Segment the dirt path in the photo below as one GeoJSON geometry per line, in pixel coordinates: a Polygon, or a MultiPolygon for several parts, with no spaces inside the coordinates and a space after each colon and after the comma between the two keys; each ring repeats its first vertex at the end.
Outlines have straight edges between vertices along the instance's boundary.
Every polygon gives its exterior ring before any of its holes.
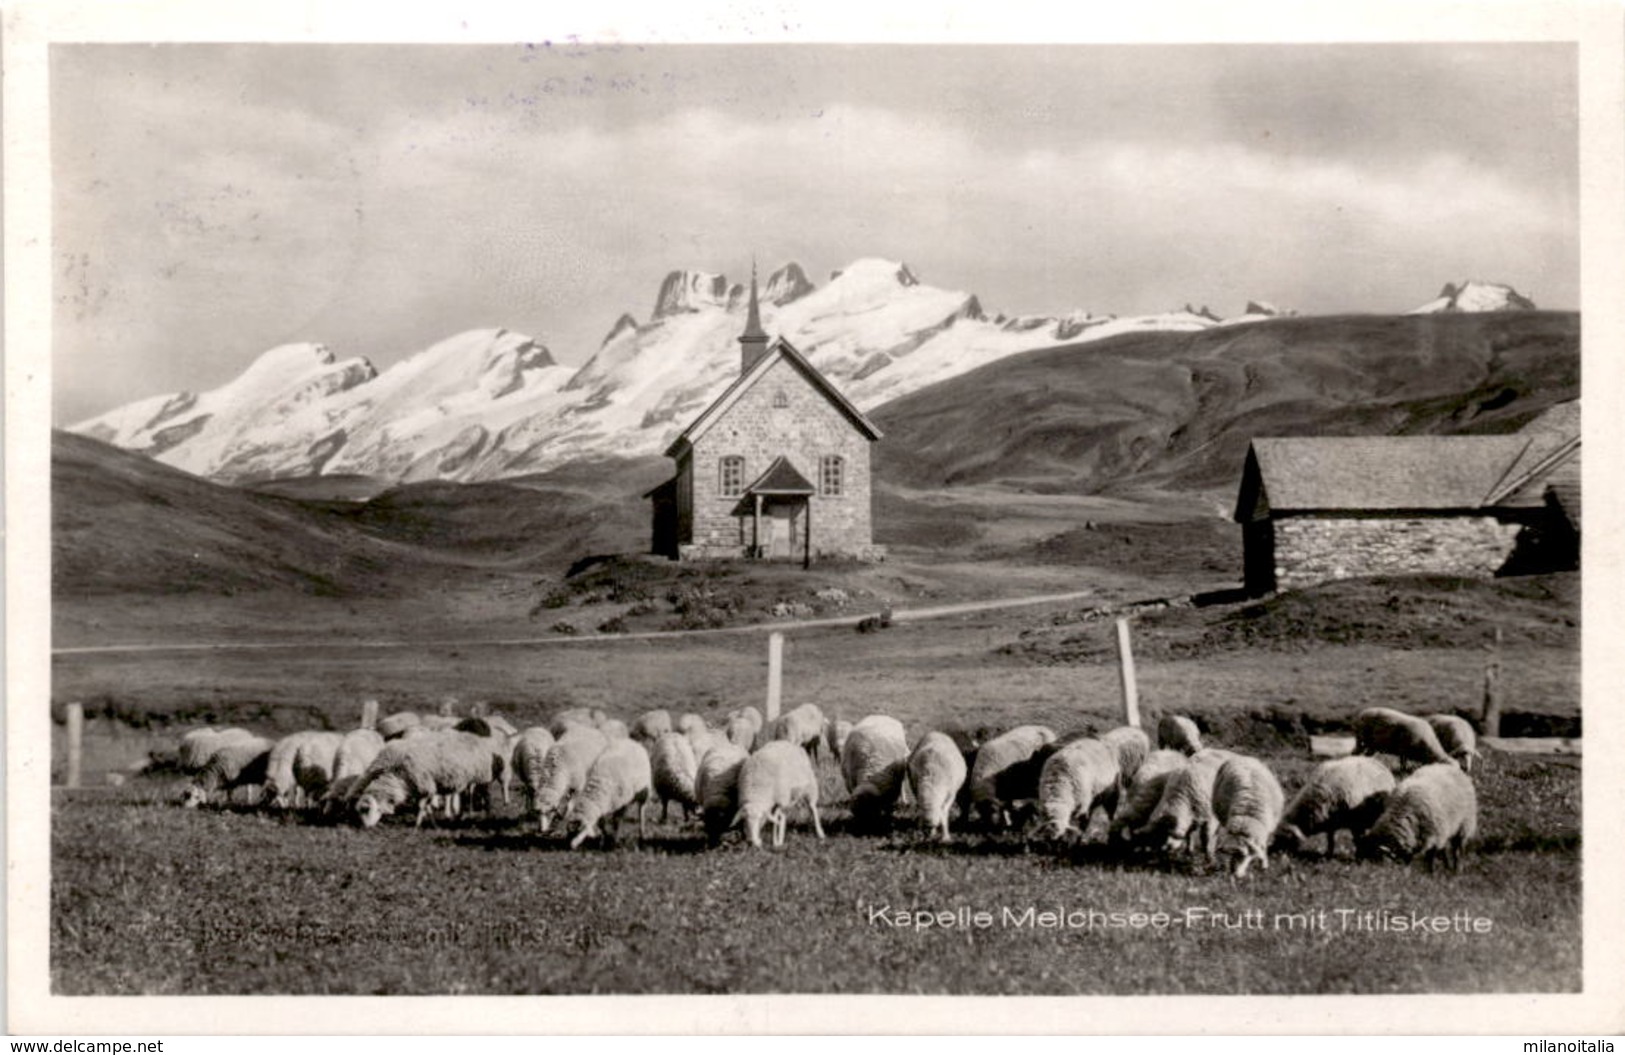
{"type": "MultiPolygon", "coordinates": [[[[320,648],[373,649],[558,645],[743,634],[855,625],[878,613],[870,611],[845,616],[751,624],[727,628],[624,633],[620,634],[553,635],[545,637],[474,639],[381,640],[133,644],[52,648],[53,656],[240,651],[261,651],[320,648]]],[[[892,621],[900,623],[1086,599],[1094,596],[1094,591],[1084,590],[1060,593],[967,602],[908,609],[892,609],[892,621]]]]}

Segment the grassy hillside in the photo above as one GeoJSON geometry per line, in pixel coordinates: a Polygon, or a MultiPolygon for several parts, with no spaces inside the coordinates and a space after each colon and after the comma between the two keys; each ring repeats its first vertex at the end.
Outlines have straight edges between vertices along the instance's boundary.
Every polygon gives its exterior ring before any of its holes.
{"type": "Polygon", "coordinates": [[[1579,395],[1579,318],[1572,313],[1528,313],[1290,318],[1187,334],[1147,333],[1017,355],[890,403],[873,415],[887,437],[877,450],[877,473],[893,485],[940,487],[996,481],[1028,490],[1084,493],[1138,487],[1193,489],[1231,486],[1238,479],[1247,444],[1254,435],[1435,434],[1513,431],[1548,406],[1579,395]]]}

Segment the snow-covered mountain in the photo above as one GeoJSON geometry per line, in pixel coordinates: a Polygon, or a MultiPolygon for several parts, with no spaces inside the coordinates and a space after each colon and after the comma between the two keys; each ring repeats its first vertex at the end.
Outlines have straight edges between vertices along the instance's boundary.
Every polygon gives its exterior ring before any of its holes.
{"type": "MultiPolygon", "coordinates": [[[[647,324],[625,313],[610,326],[599,350],[579,368],[558,365],[545,346],[506,330],[476,330],[449,338],[380,372],[364,359],[339,360],[321,344],[288,345],[263,353],[240,377],[212,391],[152,397],[70,427],[74,430],[200,475],[232,483],[311,474],[354,473],[402,481],[430,479],[487,480],[545,470],[583,457],[657,454],[738,375],[747,286],[719,274],[675,270],[662,282],[647,324]]],[[[759,293],[766,332],[787,339],[864,410],[1019,352],[1140,331],[1191,331],[1280,314],[1268,305],[1250,302],[1244,316],[1222,321],[1204,307],[1124,319],[1077,310],[1054,316],[988,316],[975,295],[925,286],[905,264],[872,258],[855,261],[816,287],[794,262],[770,274],[759,293]]]]}
{"type": "Polygon", "coordinates": [[[1510,286],[1504,284],[1470,280],[1460,284],[1446,283],[1437,298],[1412,310],[1406,314],[1423,314],[1445,312],[1483,312],[1525,310],[1535,310],[1536,306],[1532,300],[1520,294],[1510,286]]]}

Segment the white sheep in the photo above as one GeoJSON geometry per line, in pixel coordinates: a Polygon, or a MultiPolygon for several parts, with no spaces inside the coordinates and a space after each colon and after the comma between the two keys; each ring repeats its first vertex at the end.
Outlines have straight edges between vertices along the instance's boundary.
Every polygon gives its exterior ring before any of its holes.
{"type": "Polygon", "coordinates": [[[725,741],[704,753],[699,760],[695,781],[695,793],[708,839],[715,846],[738,812],[738,781],[743,764],[749,756],[748,750],[729,741],[725,741]]]}
{"type": "Polygon", "coordinates": [[[356,729],[343,734],[335,753],[332,776],[322,800],[323,811],[330,813],[348,801],[356,784],[384,746],[384,738],[374,729],[356,729]]]}
{"type": "Polygon", "coordinates": [[[1471,773],[1475,763],[1480,757],[1476,744],[1477,738],[1473,727],[1465,718],[1452,714],[1431,714],[1424,717],[1433,729],[1443,748],[1466,772],[1471,773]]]}
{"type": "Polygon", "coordinates": [[[1114,810],[1122,778],[1117,749],[1114,745],[1097,738],[1084,738],[1067,744],[1048,757],[1041,770],[1038,786],[1038,807],[1043,820],[1042,833],[1059,840],[1072,831],[1081,838],[1087,832],[1093,810],[1098,806],[1110,813],[1114,810]]]}
{"type": "Polygon", "coordinates": [[[490,729],[493,735],[512,737],[517,735],[519,730],[513,723],[500,714],[496,713],[488,713],[482,716],[490,729]]]}
{"type": "Polygon", "coordinates": [[[537,726],[522,730],[514,740],[511,761],[512,772],[519,782],[524,798],[524,810],[528,817],[536,812],[538,791],[542,784],[546,757],[555,744],[555,738],[546,727],[537,726]]]}
{"type": "Polygon", "coordinates": [[[702,760],[709,751],[720,745],[734,746],[723,729],[708,728],[702,733],[688,736],[696,761],[702,760]]]}
{"type": "Polygon", "coordinates": [[[806,751],[792,741],[774,739],[752,754],[742,763],[738,781],[738,811],[732,824],[743,824],[747,839],[752,846],[762,847],[760,832],[763,822],[771,817],[775,826],[773,841],[775,847],[783,845],[787,821],[787,811],[802,803],[808,807],[817,837],[823,840],[824,834],[818,814],[818,782],[811,760],[806,751]]]}
{"type": "Polygon", "coordinates": [[[658,740],[661,736],[674,730],[674,725],[670,711],[663,709],[653,709],[642,713],[633,722],[629,730],[630,737],[648,747],[658,740]]]}
{"type": "Polygon", "coordinates": [[[951,810],[969,773],[963,754],[952,738],[944,733],[934,731],[921,738],[908,758],[907,771],[922,821],[928,834],[936,834],[943,843],[951,840],[949,824],[951,810]]]}
{"type": "Polygon", "coordinates": [[[411,802],[417,805],[416,826],[428,818],[435,798],[443,795],[450,813],[462,796],[480,787],[488,787],[499,775],[491,738],[452,729],[430,735],[409,737],[386,744],[356,786],[354,811],[363,827],[373,827],[385,816],[411,802]]]}
{"type": "Polygon", "coordinates": [[[1356,842],[1380,815],[1395,784],[1393,775],[1386,765],[1371,756],[1350,756],[1321,762],[1286,806],[1275,835],[1275,842],[1294,852],[1302,850],[1307,840],[1323,832],[1326,836],[1326,857],[1334,852],[1337,831],[1347,829],[1356,842]]]}
{"type": "Polygon", "coordinates": [[[533,810],[538,820],[540,832],[547,832],[553,819],[564,814],[572,797],[583,787],[592,764],[608,745],[608,740],[598,729],[585,726],[567,725],[565,731],[545,757],[538,783],[533,788],[533,810]]]}
{"type": "Polygon", "coordinates": [[[909,755],[904,726],[897,719],[883,715],[871,715],[856,723],[839,757],[843,778],[849,793],[849,806],[854,822],[860,825],[873,825],[894,809],[903,787],[909,755]]]}
{"type": "Polygon", "coordinates": [[[179,766],[183,773],[194,774],[200,771],[219,747],[227,743],[257,739],[256,735],[242,728],[226,728],[202,727],[188,732],[181,737],[177,754],[179,766]]]}
{"type": "Polygon", "coordinates": [[[1477,835],[1477,800],[1472,780],[1454,762],[1423,765],[1399,784],[1388,798],[1384,812],[1357,845],[1361,857],[1384,857],[1408,861],[1419,855],[1431,866],[1440,857],[1453,870],[1459,869],[1465,846],[1477,835]]]}
{"type": "Polygon", "coordinates": [[[735,712],[725,720],[724,732],[731,743],[748,751],[752,748],[760,733],[761,727],[746,714],[735,712]]]}
{"type": "Polygon", "coordinates": [[[981,744],[971,765],[967,784],[968,790],[967,803],[969,810],[981,813],[984,823],[992,823],[995,818],[1006,817],[1005,803],[999,797],[997,781],[1000,773],[1031,758],[1036,751],[1057,740],[1054,731],[1044,726],[1023,724],[981,744]]]}
{"type": "Polygon", "coordinates": [[[594,716],[602,717],[602,711],[592,711],[585,708],[570,708],[556,714],[549,724],[549,730],[556,739],[563,737],[570,727],[575,726],[596,729],[599,723],[594,716]]]}
{"type": "Polygon", "coordinates": [[[1378,707],[1362,710],[1355,717],[1354,725],[1356,736],[1355,753],[1364,755],[1386,753],[1396,756],[1402,764],[1423,765],[1438,762],[1456,764],[1441,744],[1432,726],[1421,718],[1391,709],[1378,707]]]}
{"type": "Polygon", "coordinates": [[[441,713],[432,715],[423,715],[420,719],[420,726],[430,731],[442,731],[455,730],[463,719],[453,714],[441,713]]]}
{"type": "Polygon", "coordinates": [[[342,735],[335,732],[307,730],[286,735],[274,743],[271,753],[262,792],[262,803],[282,808],[303,805],[303,791],[296,779],[294,769],[296,755],[313,741],[318,741],[330,760],[342,735]]]}
{"type": "Polygon", "coordinates": [[[273,743],[267,739],[255,737],[250,739],[233,739],[218,746],[201,768],[183,794],[182,805],[188,808],[194,808],[208,801],[214,792],[221,791],[228,802],[232,791],[239,787],[261,785],[265,782],[273,743]]]}
{"type": "Polygon", "coordinates": [[[422,722],[422,716],[412,710],[393,713],[378,721],[376,725],[376,730],[386,741],[398,738],[404,734],[408,729],[420,726],[422,722]]]}
{"type": "Polygon", "coordinates": [[[618,719],[606,719],[598,725],[599,731],[610,741],[630,739],[630,731],[626,723],[618,719]]]}
{"type": "Polygon", "coordinates": [[[673,730],[688,736],[692,744],[701,736],[709,731],[710,727],[703,717],[693,712],[686,712],[676,719],[672,726],[673,730]]]}
{"type": "Polygon", "coordinates": [[[1213,790],[1213,809],[1218,828],[1215,853],[1220,860],[1233,860],[1232,873],[1240,879],[1254,861],[1268,870],[1268,848],[1270,840],[1282,817],[1284,794],[1277,778],[1265,763],[1251,756],[1237,755],[1225,761],[1218,771],[1213,790]]]}
{"type": "Polygon", "coordinates": [[[774,723],[767,735],[768,741],[786,741],[802,748],[813,761],[817,760],[823,735],[824,717],[820,708],[815,704],[803,704],[780,716],[774,723]]]}
{"type": "Polygon", "coordinates": [[[838,759],[842,757],[847,740],[855,725],[849,720],[832,717],[826,720],[825,737],[825,746],[829,749],[831,757],[838,759]]]}
{"type": "Polygon", "coordinates": [[[692,808],[698,805],[695,787],[697,761],[690,739],[681,733],[669,731],[656,739],[649,753],[652,772],[652,789],[662,808],[662,821],[668,820],[670,804],[674,801],[680,805],[686,822],[692,808]]]}
{"type": "Polygon", "coordinates": [[[1187,756],[1179,750],[1163,748],[1149,754],[1119,797],[1119,801],[1108,830],[1108,841],[1134,841],[1140,828],[1146,824],[1161,799],[1170,776],[1187,765],[1187,756]]]}
{"type": "Polygon", "coordinates": [[[1129,726],[1119,726],[1099,735],[1098,739],[1112,749],[1116,755],[1121,777],[1124,782],[1131,780],[1151,750],[1150,739],[1142,729],[1129,726]]]}
{"type": "MultiPolygon", "coordinates": [[[[645,809],[651,790],[651,768],[649,755],[642,745],[628,738],[611,740],[608,746],[593,762],[582,790],[572,801],[566,819],[566,831],[574,833],[569,845],[574,850],[590,837],[600,835],[600,822],[607,823],[602,836],[607,845],[614,845],[621,815],[636,808],[640,840],[646,836],[645,809]]],[[[678,741],[686,744],[685,738],[677,737],[678,741]]]]}
{"type": "Polygon", "coordinates": [[[337,752],[344,739],[345,734],[338,732],[329,732],[308,738],[296,751],[292,765],[294,781],[302,797],[302,805],[315,808],[320,805],[332,781],[336,765],[337,752]]]}
{"type": "Polygon", "coordinates": [[[1187,717],[1175,714],[1169,714],[1162,717],[1158,723],[1157,736],[1159,747],[1178,751],[1188,756],[1202,749],[1202,743],[1199,730],[1194,721],[1187,717]]]}
{"type": "Polygon", "coordinates": [[[1212,806],[1213,786],[1219,770],[1234,754],[1226,750],[1207,748],[1190,756],[1185,767],[1172,773],[1165,783],[1163,794],[1143,829],[1150,838],[1161,841],[1165,850],[1173,851],[1183,844],[1192,852],[1201,851],[1211,859],[1216,849],[1217,823],[1212,806]]]}

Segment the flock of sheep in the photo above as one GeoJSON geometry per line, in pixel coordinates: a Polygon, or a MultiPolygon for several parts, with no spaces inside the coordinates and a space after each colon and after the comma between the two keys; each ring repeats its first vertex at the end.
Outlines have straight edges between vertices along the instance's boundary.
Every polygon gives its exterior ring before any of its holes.
{"type": "Polygon", "coordinates": [[[816,835],[823,839],[816,762],[825,752],[839,764],[854,828],[874,831],[890,824],[900,802],[911,795],[920,824],[930,836],[948,842],[954,814],[962,826],[1026,832],[1034,840],[1064,842],[1085,839],[1093,816],[1103,816],[1107,843],[1128,851],[1199,854],[1241,876],[1255,863],[1267,868],[1270,849],[1300,850],[1322,833],[1330,856],[1339,830],[1350,831],[1360,856],[1435,859],[1457,868],[1463,847],[1476,834],[1477,804],[1470,772],[1477,755],[1472,726],[1452,715],[1413,716],[1381,707],[1357,715],[1355,755],[1319,763],[1289,802],[1271,768],[1256,757],[1203,745],[1197,726],[1185,716],[1167,715],[1157,724],[1157,748],[1138,727],[1060,736],[1043,725],[1022,725],[1006,731],[945,729],[928,732],[910,747],[902,722],[876,714],[855,723],[825,718],[817,706],[806,703],[766,725],[756,707],[742,707],[715,728],[698,715],[651,710],[628,725],[597,710],[568,709],[546,726],[519,730],[498,716],[389,715],[373,729],[298,732],[273,742],[240,729],[198,729],[183,736],[178,760],[193,777],[181,800],[192,807],[246,785],[266,807],[317,810],[370,828],[391,813],[414,811],[416,822],[507,802],[517,782],[527,816],[544,835],[562,827],[572,849],[594,839],[613,846],[621,819],[635,818],[644,837],[647,807],[679,805],[686,823],[696,813],[712,846],[737,826],[757,848],[770,821],[773,846],[783,845],[790,813],[805,809],[816,835]],[[1376,754],[1397,759],[1397,776],[1376,754]]]}

